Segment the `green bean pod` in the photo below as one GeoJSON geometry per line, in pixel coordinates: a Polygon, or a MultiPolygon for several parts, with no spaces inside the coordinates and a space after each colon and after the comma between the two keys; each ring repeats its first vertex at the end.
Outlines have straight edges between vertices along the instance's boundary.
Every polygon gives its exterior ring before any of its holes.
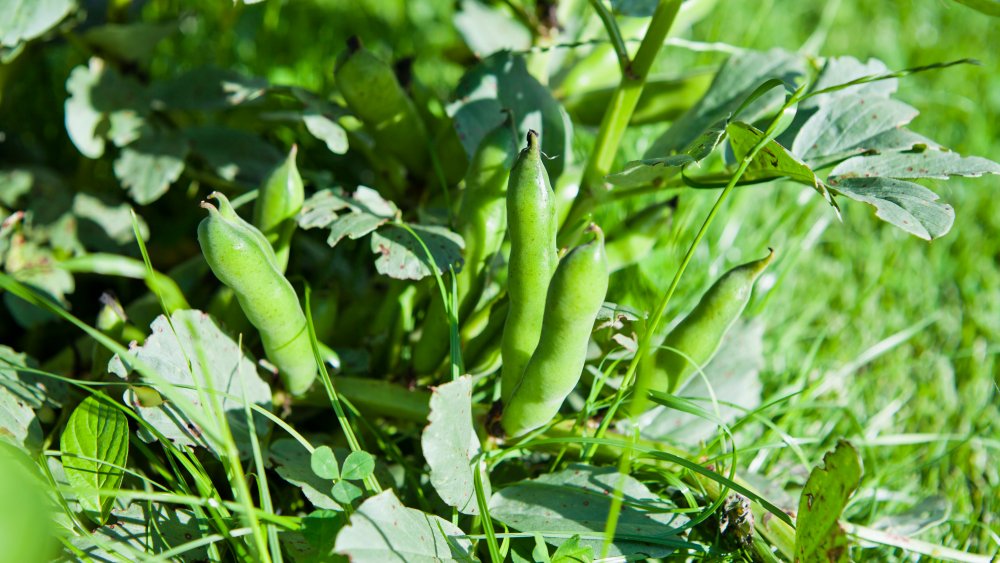
{"type": "Polygon", "coordinates": [[[303,182],[296,165],[297,146],[293,146],[284,162],[273,171],[261,187],[254,205],[254,223],[270,243],[274,249],[279,268],[283,273],[287,265],[291,239],[297,225],[296,218],[302,207],[305,196],[303,182]]]}
{"type": "Polygon", "coordinates": [[[510,400],[505,403],[501,421],[502,427],[508,436],[515,437],[522,435],[547,423],[555,416],[565,399],[577,385],[585,364],[587,348],[596,318],[608,290],[609,274],[603,234],[595,224],[588,230],[595,235],[593,240],[575,248],[561,260],[548,288],[540,340],[510,400]]]}
{"type": "MultiPolygon", "coordinates": [[[[455,276],[459,300],[458,320],[462,321],[471,313],[478,301],[483,287],[485,270],[489,260],[500,248],[507,228],[506,194],[509,175],[508,163],[514,151],[514,141],[510,123],[506,121],[484,137],[473,157],[466,177],[457,227],[465,242],[465,260],[462,270],[455,276]]],[[[439,293],[434,293],[424,324],[420,343],[414,348],[412,364],[416,373],[431,373],[446,356],[450,340],[448,332],[449,322],[439,293]]]]}
{"type": "Polygon", "coordinates": [[[378,146],[398,157],[409,170],[422,177],[428,168],[427,134],[415,106],[398,80],[391,66],[377,57],[363,46],[359,38],[351,37],[347,43],[347,48],[338,58],[335,69],[335,80],[340,91],[351,110],[368,126],[378,146]]]}
{"type": "Polygon", "coordinates": [[[218,200],[218,208],[204,201],[201,205],[210,213],[198,226],[198,240],[206,260],[215,276],[224,284],[233,290],[242,309],[249,320],[259,331],[266,356],[278,369],[286,388],[294,395],[302,395],[312,384],[316,375],[316,366],[306,324],[306,319],[294,289],[281,272],[273,249],[263,234],[255,227],[238,216],[225,196],[217,192],[208,196],[218,200]]]}
{"type": "Polygon", "coordinates": [[[557,223],[555,197],[543,164],[538,133],[529,130],[526,147],[521,151],[511,170],[506,201],[511,250],[508,267],[508,293],[510,304],[501,344],[502,365],[501,378],[502,399],[506,402],[511,398],[538,343],[540,337],[548,287],[558,262],[556,242],[557,223]]]}
{"type": "Polygon", "coordinates": [[[637,385],[640,390],[655,390],[673,393],[682,387],[690,377],[710,361],[718,349],[725,335],[741,314],[749,301],[756,280],[773,259],[774,253],[772,249],[765,258],[734,267],[717,280],[706,292],[692,311],[672,330],[656,353],[650,369],[641,371],[637,385]]]}

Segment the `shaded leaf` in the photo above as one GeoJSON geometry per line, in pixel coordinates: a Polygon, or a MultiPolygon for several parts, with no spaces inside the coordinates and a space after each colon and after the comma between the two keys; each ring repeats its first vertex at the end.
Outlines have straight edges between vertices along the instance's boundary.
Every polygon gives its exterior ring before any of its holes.
{"type": "Polygon", "coordinates": [[[208,126],[185,129],[185,134],[189,140],[192,153],[204,160],[207,165],[221,177],[230,181],[236,181],[250,188],[256,188],[284,161],[286,155],[256,135],[238,130],[221,127],[208,126]]]}
{"type": "Polygon", "coordinates": [[[421,439],[422,452],[429,466],[431,484],[445,503],[465,514],[479,515],[474,483],[474,471],[480,471],[485,497],[489,498],[491,491],[487,473],[483,461],[478,461],[473,466],[473,461],[481,450],[479,439],[473,427],[472,410],[472,379],[468,376],[463,376],[456,380],[434,388],[430,400],[429,425],[424,429],[421,439]]]}
{"type": "MultiPolygon", "coordinates": [[[[71,210],[78,221],[78,235],[82,244],[90,251],[119,251],[122,245],[133,243],[136,237],[131,222],[131,206],[124,202],[105,201],[92,195],[78,192],[74,197],[71,210]]],[[[149,236],[149,229],[143,218],[138,218],[140,234],[145,241],[149,236]]]]}
{"type": "Polygon", "coordinates": [[[907,537],[915,536],[931,528],[946,523],[951,513],[951,504],[945,496],[932,496],[923,499],[905,511],[892,514],[884,514],[871,523],[870,527],[891,534],[907,537]]]}
{"type": "Polygon", "coordinates": [[[66,384],[56,379],[43,376],[29,370],[38,369],[37,363],[26,354],[18,352],[4,345],[0,345],[0,387],[5,387],[15,396],[33,409],[38,409],[45,406],[55,409],[61,406],[67,395],[66,384]]]}
{"type": "Polygon", "coordinates": [[[86,514],[98,524],[106,523],[115,497],[115,491],[120,488],[125,473],[117,467],[124,467],[127,461],[129,446],[129,429],[126,417],[105,395],[92,394],[76,407],[68,420],[61,436],[62,461],[66,476],[86,514]]]}
{"type": "Polygon", "coordinates": [[[39,37],[54,27],[76,8],[76,3],[72,0],[6,0],[0,6],[0,10],[5,15],[0,20],[0,46],[15,47],[21,43],[39,37]]]}
{"type": "MultiPolygon", "coordinates": [[[[133,502],[127,509],[115,508],[111,513],[112,521],[95,529],[89,534],[73,537],[70,541],[75,547],[83,551],[89,561],[101,563],[119,563],[124,559],[133,560],[135,552],[155,555],[203,537],[208,534],[211,526],[208,522],[197,519],[191,511],[174,505],[167,506],[155,503],[133,502]]],[[[183,552],[185,560],[202,561],[208,558],[207,548],[203,545],[183,552]]]]}
{"type": "Polygon", "coordinates": [[[1000,17],[1000,1],[996,0],[953,0],[955,1],[987,15],[995,17],[1000,17]]]}
{"type": "Polygon", "coordinates": [[[282,438],[270,443],[269,454],[270,460],[277,465],[276,471],[285,480],[301,489],[304,495],[316,508],[341,511],[341,506],[330,496],[331,480],[317,475],[312,466],[311,454],[304,446],[294,439],[282,438]]]}
{"type": "Polygon", "coordinates": [[[433,275],[427,254],[428,250],[439,273],[446,274],[450,265],[457,272],[461,270],[464,242],[461,236],[443,227],[419,225],[409,225],[426,247],[427,252],[414,235],[398,226],[390,225],[389,228],[383,229],[372,234],[371,241],[372,252],[378,255],[375,263],[378,273],[397,279],[406,279],[417,280],[433,275]]]}
{"type": "Polygon", "coordinates": [[[105,139],[112,139],[118,147],[137,139],[144,122],[143,116],[149,113],[149,100],[144,87],[132,78],[124,77],[102,60],[96,57],[90,59],[87,66],[77,66],[71,72],[66,84],[67,91],[70,95],[65,104],[65,125],[71,140],[81,153],[89,158],[98,158],[104,154],[105,139]]]}
{"type": "Polygon", "coordinates": [[[393,561],[421,563],[439,561],[472,561],[471,550],[472,542],[464,537],[465,532],[442,518],[403,506],[390,489],[366,500],[351,517],[349,523],[337,536],[335,552],[348,556],[353,563],[382,563],[393,561]]]}
{"type": "MultiPolygon", "coordinates": [[[[575,464],[564,470],[517,483],[494,494],[489,503],[491,516],[512,528],[523,531],[541,530],[568,535],[580,534],[579,545],[593,548],[596,552],[602,548],[604,527],[608,516],[613,491],[623,482],[624,503],[619,518],[616,537],[608,553],[609,557],[663,557],[673,552],[678,544],[683,543],[676,530],[688,522],[688,517],[668,511],[674,507],[653,494],[642,483],[628,475],[624,478],[612,467],[597,467],[575,464]]],[[[558,546],[567,541],[568,537],[545,537],[548,543],[558,546]]]]}
{"type": "Polygon", "coordinates": [[[879,178],[849,178],[838,182],[832,189],[836,192],[856,201],[864,202],[874,207],[879,218],[925,240],[931,240],[944,235],[950,230],[955,218],[955,212],[951,205],[939,202],[937,194],[922,185],[902,180],[879,178]]]}
{"type": "Polygon", "coordinates": [[[268,85],[267,81],[256,77],[248,77],[232,70],[213,67],[199,67],[186,72],[169,80],[156,83],[152,92],[155,103],[162,108],[180,110],[219,110],[242,104],[256,99],[263,95],[268,85]]]}
{"type": "Polygon", "coordinates": [[[107,24],[89,29],[82,37],[89,43],[100,51],[120,60],[130,62],[145,62],[150,58],[158,43],[175,32],[177,28],[176,24],[171,21],[166,23],[147,23],[107,24]]]}
{"type": "Polygon", "coordinates": [[[484,4],[478,0],[462,0],[461,10],[456,12],[453,17],[454,26],[470,49],[480,59],[502,50],[522,51],[530,48],[532,40],[530,31],[513,16],[500,6],[484,4]]]}
{"type": "Polygon", "coordinates": [[[554,99],[550,91],[529,73],[523,56],[502,50],[490,56],[471,69],[464,75],[456,89],[455,100],[447,108],[449,115],[453,117],[458,134],[466,153],[471,157],[485,135],[501,124],[509,111],[517,130],[519,139],[524,139],[529,129],[539,133],[543,152],[550,158],[544,162],[553,182],[571,160],[572,123],[562,106],[554,99]]]}
{"type": "Polygon", "coordinates": [[[810,561],[849,562],[848,541],[846,534],[838,522],[848,500],[860,482],[862,472],[861,461],[857,451],[850,443],[841,440],[833,451],[827,453],[823,459],[823,466],[813,469],[801,494],[797,516],[796,531],[795,560],[803,562],[810,561]]]}
{"type": "Polygon", "coordinates": [[[363,496],[363,491],[357,486],[346,480],[339,480],[331,487],[331,497],[343,506],[351,506],[355,501],[363,496]]]}
{"type": "MultiPolygon", "coordinates": [[[[151,333],[143,345],[131,348],[127,359],[116,356],[109,365],[109,371],[125,379],[128,371],[123,364],[136,357],[153,370],[169,385],[161,388],[152,381],[143,381],[167,399],[163,404],[153,407],[144,407],[131,389],[125,393],[125,402],[135,410],[137,415],[165,437],[179,445],[205,447],[217,456],[225,453],[221,446],[208,437],[223,435],[220,428],[203,429],[194,421],[204,420],[214,424],[216,417],[204,415],[211,412],[216,399],[221,407],[241,457],[249,457],[251,453],[248,421],[244,412],[244,400],[267,409],[271,409],[271,390],[267,383],[261,379],[254,364],[231,337],[222,331],[207,314],[196,310],[178,310],[173,312],[169,320],[163,315],[158,316],[150,326],[151,333]],[[177,401],[182,396],[198,413],[185,413],[177,401]],[[205,405],[203,398],[212,391],[220,394],[205,405]]],[[[261,415],[255,414],[254,423],[259,436],[267,435],[271,422],[261,415]]],[[[138,436],[148,442],[156,437],[141,429],[138,436]]]]}
{"type": "Polygon", "coordinates": [[[611,0],[611,4],[614,11],[620,15],[632,17],[651,17],[659,4],[659,0],[611,0]]]}
{"type": "MultiPolygon", "coordinates": [[[[889,72],[888,67],[880,60],[874,58],[862,63],[859,59],[849,56],[827,58],[811,90],[815,92],[838,86],[864,77],[881,75],[889,72]]],[[[805,110],[827,104],[840,97],[849,96],[858,96],[866,98],[887,98],[897,90],[899,80],[895,78],[888,79],[854,85],[809,97],[800,103],[800,109],[805,110]]]]}
{"type": "MultiPolygon", "coordinates": [[[[805,74],[805,61],[801,56],[778,49],[773,49],[765,52],[747,51],[732,56],[723,64],[708,90],[694,106],[674,122],[672,126],[651,145],[644,155],[648,158],[656,158],[678,153],[720,121],[726,119],[761,83],[777,77],[787,83],[793,83],[805,74]]],[[[776,87],[748,106],[739,117],[744,121],[751,122],[770,111],[775,111],[784,101],[785,91],[776,87]]]]}
{"type": "Polygon", "coordinates": [[[131,198],[143,206],[159,199],[180,176],[184,169],[184,160],[188,151],[187,142],[181,135],[161,133],[143,137],[124,148],[114,164],[115,175],[128,191],[131,198]]]}
{"type": "Polygon", "coordinates": [[[929,178],[946,179],[952,176],[978,177],[987,174],[1000,174],[1000,165],[987,159],[973,156],[964,157],[954,152],[930,149],[921,151],[890,153],[853,157],[839,164],[829,174],[829,184],[834,186],[848,178],[890,177],[907,179],[920,178],[929,178]]]}

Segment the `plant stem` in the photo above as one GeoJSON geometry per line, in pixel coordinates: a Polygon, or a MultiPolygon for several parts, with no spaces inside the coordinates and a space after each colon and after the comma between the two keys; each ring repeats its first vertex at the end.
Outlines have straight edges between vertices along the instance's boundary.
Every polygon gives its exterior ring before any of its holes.
{"type": "Polygon", "coordinates": [[[626,128],[629,123],[642,92],[649,72],[662,46],[680,8],[681,0],[666,0],[660,2],[653,16],[647,31],[634,58],[623,70],[622,78],[614,93],[602,120],[595,145],[586,168],[583,180],[588,195],[581,199],[594,196],[597,187],[602,185],[604,176],[608,174],[626,128]]]}
{"type": "Polygon", "coordinates": [[[590,3],[601,20],[609,36],[612,45],[615,51],[623,77],[627,74],[630,64],[630,60],[628,52],[622,36],[613,15],[604,4],[602,0],[590,0],[590,3]]]}

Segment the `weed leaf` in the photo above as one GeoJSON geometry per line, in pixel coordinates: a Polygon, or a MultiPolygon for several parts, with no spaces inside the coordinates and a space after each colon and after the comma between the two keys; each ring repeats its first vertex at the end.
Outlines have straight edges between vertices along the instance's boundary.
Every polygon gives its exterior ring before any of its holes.
{"type": "Polygon", "coordinates": [[[795,555],[796,562],[825,561],[832,563],[849,561],[848,538],[838,522],[850,496],[859,485],[862,473],[861,461],[857,451],[850,443],[841,440],[835,449],[824,456],[822,466],[813,469],[801,494],[797,516],[795,555]]]}
{"type": "Polygon", "coordinates": [[[61,436],[62,461],[66,476],[86,514],[97,523],[102,524],[106,522],[115,498],[115,492],[121,485],[124,475],[123,470],[111,466],[123,467],[127,460],[129,448],[129,429],[126,417],[106,396],[95,394],[90,396],[74,409],[61,436]]]}

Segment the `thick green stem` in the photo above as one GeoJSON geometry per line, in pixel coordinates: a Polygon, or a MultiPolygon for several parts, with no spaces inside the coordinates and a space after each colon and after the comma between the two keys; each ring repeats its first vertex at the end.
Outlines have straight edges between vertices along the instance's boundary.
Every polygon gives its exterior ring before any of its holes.
{"type": "Polygon", "coordinates": [[[583,198],[592,197],[596,189],[602,185],[604,176],[608,174],[626,128],[630,121],[643,90],[648,74],[663,44],[680,8],[681,0],[666,0],[660,2],[653,16],[645,36],[634,58],[623,70],[622,79],[614,93],[602,120],[594,148],[591,154],[584,176],[584,185],[589,193],[583,198]]]}

